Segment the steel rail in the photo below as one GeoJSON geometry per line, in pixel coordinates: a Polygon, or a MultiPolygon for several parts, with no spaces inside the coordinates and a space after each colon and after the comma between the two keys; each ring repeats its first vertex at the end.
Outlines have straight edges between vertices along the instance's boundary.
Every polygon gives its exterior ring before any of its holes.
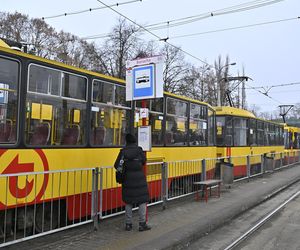
{"type": "Polygon", "coordinates": [[[297,197],[300,193],[300,191],[299,191],[294,194],[288,199],[275,209],[261,220],[255,225],[252,227],[246,232],[229,245],[223,250],[228,250],[232,249],[249,237],[249,236],[257,230],[273,216],[277,213],[283,208],[291,201],[297,197]]]}

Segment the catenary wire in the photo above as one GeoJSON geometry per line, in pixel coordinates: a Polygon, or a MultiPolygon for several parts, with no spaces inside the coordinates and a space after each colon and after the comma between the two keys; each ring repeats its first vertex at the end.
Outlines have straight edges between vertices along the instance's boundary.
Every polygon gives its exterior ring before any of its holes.
{"type": "MultiPolygon", "coordinates": [[[[106,6],[119,15],[128,20],[134,24],[138,26],[138,27],[147,32],[160,40],[162,39],[159,36],[152,32],[147,29],[141,25],[137,23],[128,17],[121,13],[117,11],[100,0],[97,0],[97,1],[105,6],[106,6]]],[[[201,62],[205,64],[206,65],[211,66],[213,66],[208,63],[193,55],[188,52],[187,52],[179,47],[176,46],[166,41],[164,42],[171,46],[177,49],[178,49],[184,53],[201,62]]],[[[280,104],[282,104],[283,103],[279,101],[266,94],[261,91],[257,89],[255,89],[255,90],[280,104]]],[[[245,85],[249,86],[250,88],[252,87],[245,83],[245,85]]]]}
{"type": "MultiPolygon", "coordinates": [[[[106,6],[119,15],[128,20],[143,30],[155,37],[159,40],[161,41],[163,39],[151,31],[139,24],[134,21],[128,17],[121,13],[117,11],[100,0],[97,0],[97,1],[105,6],[106,6]]],[[[201,59],[186,51],[182,49],[181,48],[174,45],[165,40],[165,44],[166,43],[174,48],[175,48],[186,54],[195,59],[201,62],[206,65],[211,66],[210,64],[201,59]]]]}
{"type": "MultiPolygon", "coordinates": [[[[187,24],[201,20],[207,18],[219,15],[226,14],[232,13],[237,12],[243,11],[260,7],[262,7],[260,3],[259,7],[258,5],[247,7],[247,10],[244,6],[244,5],[248,4],[253,4],[259,2],[263,2],[261,1],[254,1],[250,2],[233,6],[217,10],[197,15],[185,17],[177,19],[170,20],[153,24],[143,26],[149,30],[158,30],[173,27],[179,26],[187,24]],[[244,7],[243,9],[238,9],[242,7],[244,7]],[[173,24],[172,23],[172,22],[178,22],[173,24]]],[[[108,37],[108,34],[100,34],[98,35],[92,35],[81,38],[86,40],[90,39],[95,39],[108,37]]],[[[264,0],[264,6],[268,4],[272,4],[285,0],[278,0],[266,1],[264,0]]]]}
{"type": "MultiPolygon", "coordinates": [[[[59,14],[51,16],[46,17],[42,17],[43,20],[47,19],[51,19],[61,17],[67,16],[80,14],[97,10],[108,8],[109,7],[98,7],[94,8],[91,8],[83,10],[71,12],[67,13],[59,14]]],[[[113,7],[117,7],[123,5],[129,4],[137,2],[141,2],[144,0],[132,0],[130,1],[122,2],[120,3],[116,3],[109,6],[113,7]]]]}
{"type": "Polygon", "coordinates": [[[196,36],[201,35],[213,33],[223,32],[226,31],[240,29],[253,27],[257,26],[261,26],[271,24],[283,22],[295,20],[299,20],[300,18],[300,16],[298,17],[283,19],[275,20],[267,22],[264,22],[252,24],[241,26],[232,27],[228,28],[213,30],[203,32],[188,34],[169,37],[169,39],[174,39],[188,37],[196,36]]]}

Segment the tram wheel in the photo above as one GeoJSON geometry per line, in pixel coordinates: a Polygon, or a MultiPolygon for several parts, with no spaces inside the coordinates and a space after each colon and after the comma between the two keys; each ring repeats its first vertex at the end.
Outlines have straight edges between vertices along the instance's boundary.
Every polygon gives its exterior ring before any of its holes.
{"type": "Polygon", "coordinates": [[[59,223],[58,218],[58,207],[57,202],[53,202],[52,205],[52,215],[51,212],[51,203],[41,204],[37,205],[36,209],[35,222],[35,232],[40,233],[52,230],[58,227],[59,223]]]}

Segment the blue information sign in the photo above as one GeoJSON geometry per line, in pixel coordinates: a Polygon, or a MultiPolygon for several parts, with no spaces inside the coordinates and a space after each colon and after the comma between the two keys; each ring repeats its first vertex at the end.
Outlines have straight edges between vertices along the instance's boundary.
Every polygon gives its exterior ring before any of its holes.
{"type": "Polygon", "coordinates": [[[133,98],[136,99],[142,99],[154,97],[154,78],[155,80],[154,73],[154,65],[146,65],[144,66],[135,67],[132,72],[133,88],[133,98]]]}

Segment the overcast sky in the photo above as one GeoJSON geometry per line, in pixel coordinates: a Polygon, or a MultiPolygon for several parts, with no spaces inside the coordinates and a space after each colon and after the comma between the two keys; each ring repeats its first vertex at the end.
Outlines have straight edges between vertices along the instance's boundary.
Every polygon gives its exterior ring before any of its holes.
{"type": "MultiPolygon", "coordinates": [[[[235,66],[230,66],[230,74],[234,76],[241,72],[244,66],[246,76],[252,77],[253,81],[247,82],[247,105],[255,104],[261,107],[261,111],[271,111],[276,109],[279,105],[300,103],[300,18],[300,0],[257,0],[229,0],[225,1],[215,0],[142,0],[142,1],[118,6],[115,9],[131,19],[142,25],[171,21],[169,25],[176,24],[172,20],[194,16],[200,16],[205,13],[213,13],[213,15],[187,24],[160,30],[151,31],[161,37],[169,37],[169,42],[180,47],[187,52],[212,65],[220,54],[224,60],[227,54],[232,62],[236,62],[235,66]],[[265,6],[242,11],[233,11],[227,14],[220,10],[227,8],[236,9],[239,4],[241,8],[247,3],[252,6],[264,2],[274,2],[265,6]],[[271,88],[268,92],[269,98],[250,87],[255,87],[291,84],[292,82],[297,84],[271,88]],[[218,30],[236,28],[229,30],[175,38],[179,36],[218,30]],[[275,22],[271,24],[235,29],[238,27],[265,23],[267,22],[275,22]],[[291,19],[293,20],[277,22],[277,21],[291,19]]],[[[45,19],[45,21],[56,29],[65,31],[81,37],[108,33],[117,22],[118,14],[106,8],[76,15],[69,15],[62,17],[45,19]]],[[[99,1],[95,0],[36,1],[30,0],[1,0],[1,10],[12,13],[16,11],[38,18],[51,16],[104,6],[99,1]]],[[[102,0],[106,4],[112,5],[117,3],[130,2],[130,0],[102,0]]],[[[202,62],[186,55],[186,59],[196,66],[200,66],[202,62]]],[[[145,35],[143,39],[158,39],[150,35],[145,35]]],[[[267,88],[258,90],[264,93],[267,88]]],[[[93,40],[100,43],[101,39],[93,40]]],[[[187,21],[192,19],[182,19],[187,21]]]]}

